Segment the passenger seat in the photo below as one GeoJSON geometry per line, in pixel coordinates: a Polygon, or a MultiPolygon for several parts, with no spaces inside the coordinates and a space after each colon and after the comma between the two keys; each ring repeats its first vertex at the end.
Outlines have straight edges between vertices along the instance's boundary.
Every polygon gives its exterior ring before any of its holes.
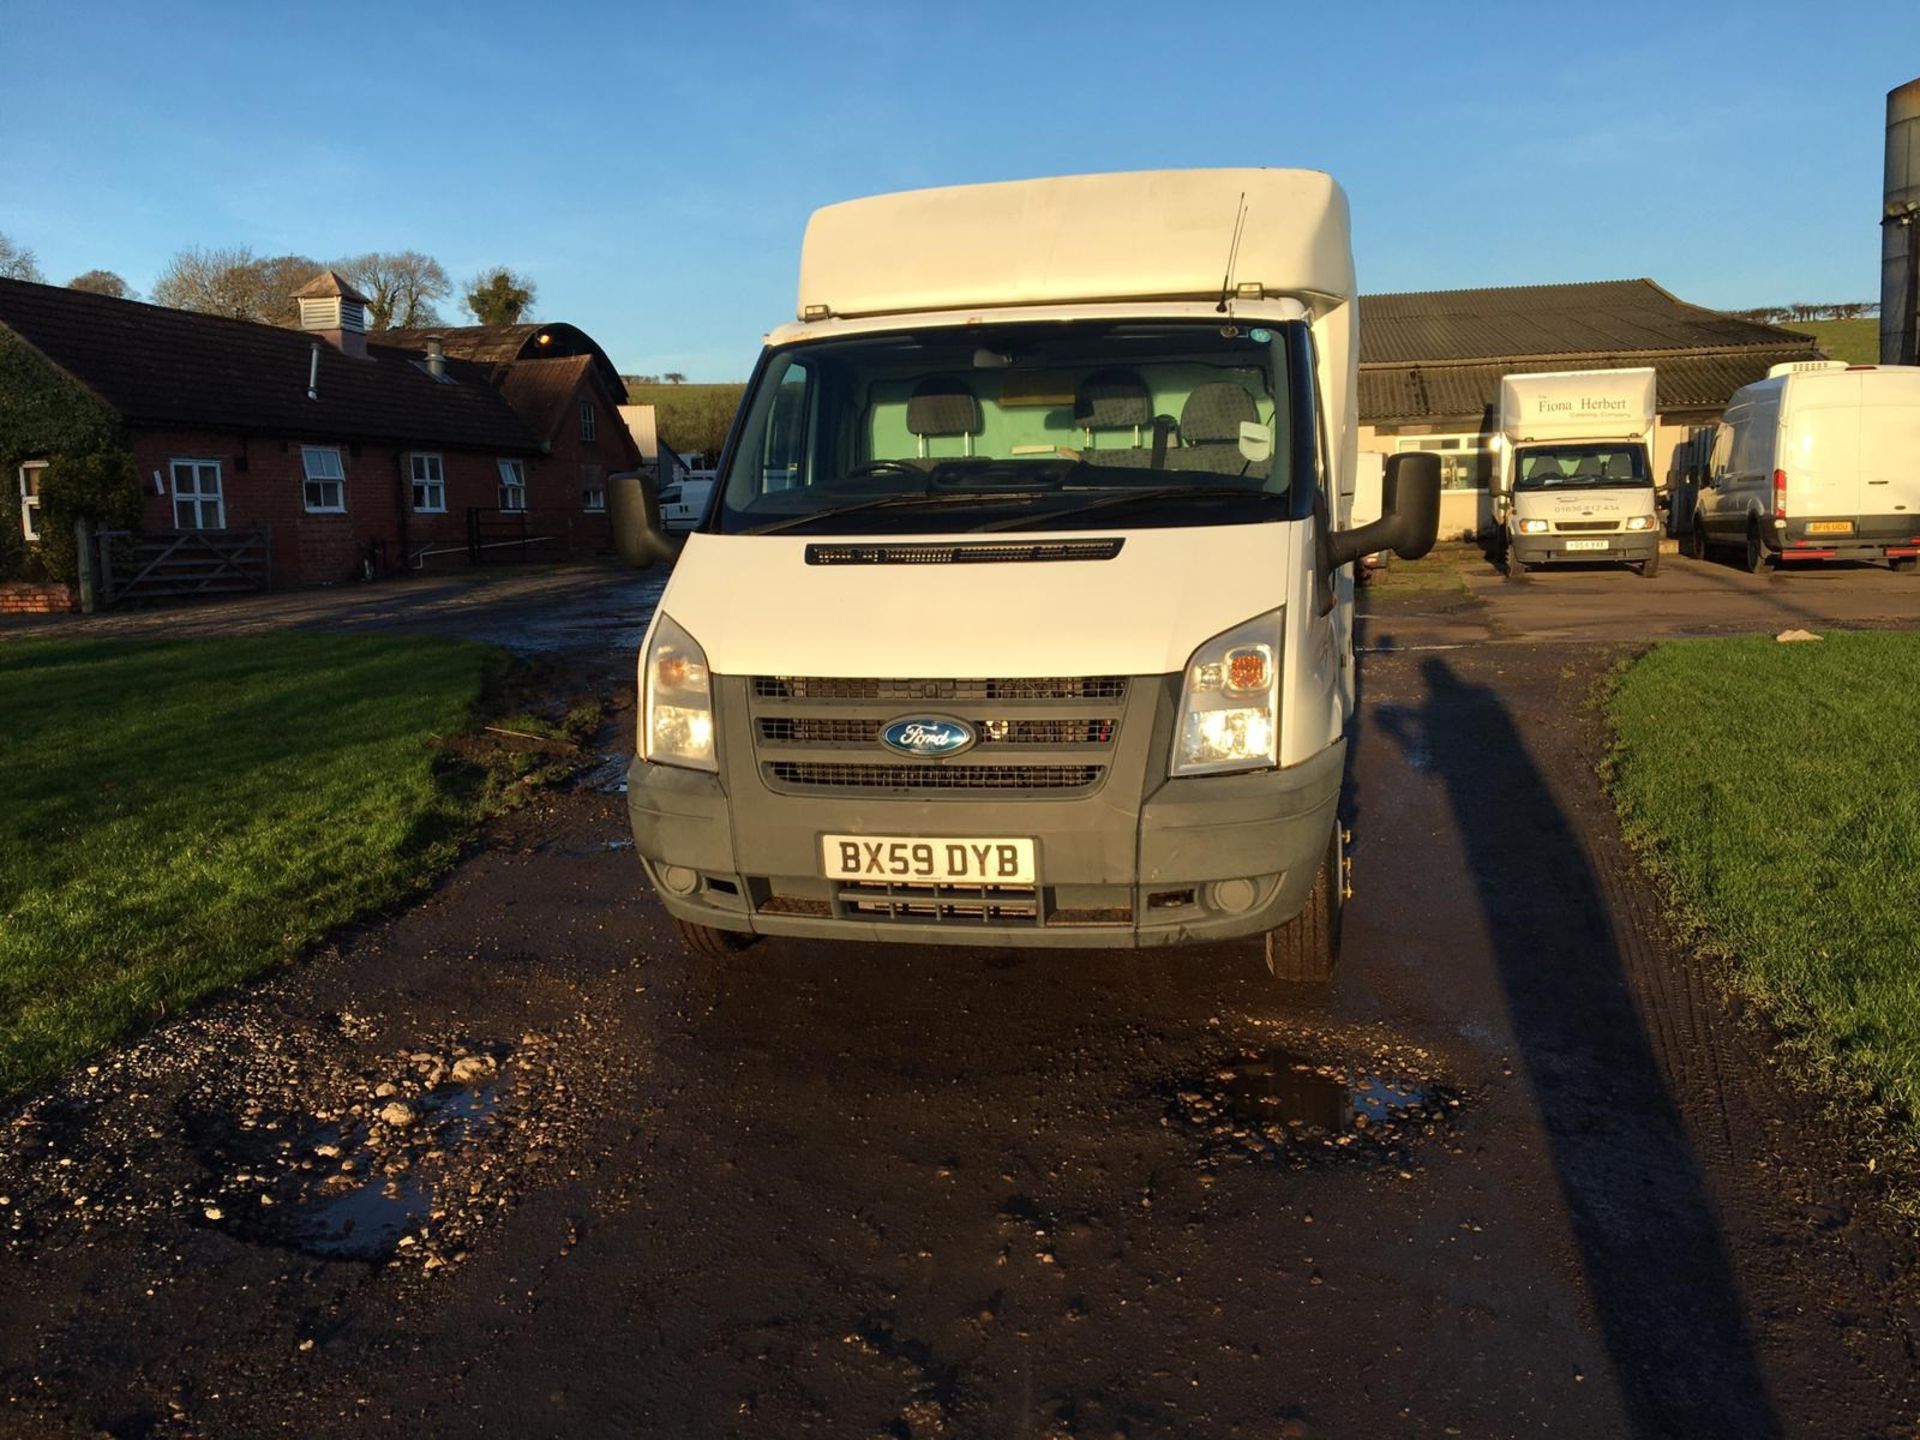
{"type": "Polygon", "coordinates": [[[1250,462],[1240,449],[1241,424],[1258,422],[1258,407],[1252,395],[1238,382],[1215,382],[1198,385],[1189,395],[1181,411],[1181,447],[1168,453],[1168,468],[1183,471],[1203,471],[1232,476],[1251,474],[1265,477],[1271,461],[1250,462]]]}
{"type": "Polygon", "coordinates": [[[1113,368],[1092,373],[1082,381],[1075,396],[1074,422],[1087,433],[1087,445],[1080,458],[1089,463],[1113,467],[1146,468],[1150,464],[1151,452],[1141,447],[1143,427],[1151,427],[1153,421],[1150,391],[1135,372],[1113,368]],[[1100,446],[1100,436],[1125,431],[1129,444],[1100,446]]]}

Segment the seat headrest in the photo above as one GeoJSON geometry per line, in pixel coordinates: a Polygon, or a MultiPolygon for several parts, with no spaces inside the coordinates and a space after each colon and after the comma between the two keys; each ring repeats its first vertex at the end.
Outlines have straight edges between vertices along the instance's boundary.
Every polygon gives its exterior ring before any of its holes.
{"type": "Polygon", "coordinates": [[[1152,424],[1152,409],[1150,392],[1135,372],[1112,369],[1093,373],[1081,382],[1075,397],[1074,418],[1077,425],[1088,430],[1129,428],[1152,424]]]}
{"type": "Polygon", "coordinates": [[[1232,442],[1238,444],[1241,423],[1258,423],[1258,409],[1253,397],[1241,384],[1233,382],[1214,382],[1199,385],[1191,392],[1181,411],[1181,437],[1188,444],[1232,442]]]}
{"type": "Polygon", "coordinates": [[[909,398],[906,421],[909,432],[920,438],[931,438],[977,434],[980,430],[980,408],[976,396],[956,379],[948,377],[931,377],[919,384],[909,398]]]}

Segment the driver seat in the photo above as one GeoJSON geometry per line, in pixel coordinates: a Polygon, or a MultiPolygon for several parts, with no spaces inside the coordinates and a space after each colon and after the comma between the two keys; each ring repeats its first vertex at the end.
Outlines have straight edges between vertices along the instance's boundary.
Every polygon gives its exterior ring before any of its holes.
{"type": "Polygon", "coordinates": [[[930,441],[943,438],[961,437],[963,458],[973,456],[973,437],[981,431],[981,411],[978,399],[958,378],[950,376],[930,376],[920,382],[908,398],[906,422],[908,430],[916,437],[918,459],[930,459],[930,441]]]}

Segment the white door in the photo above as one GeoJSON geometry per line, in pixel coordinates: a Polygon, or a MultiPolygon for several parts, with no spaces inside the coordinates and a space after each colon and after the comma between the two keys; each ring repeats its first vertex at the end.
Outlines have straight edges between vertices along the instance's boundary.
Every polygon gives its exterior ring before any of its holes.
{"type": "Polygon", "coordinates": [[[1913,525],[1904,535],[1920,535],[1920,368],[1884,369],[1862,373],[1861,452],[1862,514],[1877,517],[1901,516],[1912,519],[1913,525]]]}

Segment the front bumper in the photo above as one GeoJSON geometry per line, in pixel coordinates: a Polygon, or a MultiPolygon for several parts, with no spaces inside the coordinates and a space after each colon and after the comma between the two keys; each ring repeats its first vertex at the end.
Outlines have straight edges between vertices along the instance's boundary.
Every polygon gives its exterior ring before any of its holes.
{"type": "Polygon", "coordinates": [[[1588,562],[1638,563],[1652,559],[1657,553],[1661,536],[1658,529],[1639,532],[1619,532],[1600,534],[1549,533],[1540,535],[1523,535],[1509,532],[1510,553],[1523,564],[1578,563],[1588,562]],[[1605,549],[1568,549],[1568,542],[1586,542],[1605,541],[1605,549]]]}
{"type": "Polygon", "coordinates": [[[682,920],[727,930],[808,937],[990,946],[1140,948],[1245,936],[1280,926],[1303,909],[1334,824],[1346,756],[1343,738],[1297,766],[1245,774],[1160,781],[1139,796],[1140,779],[1117,774],[1095,794],[1073,799],[835,797],[778,794],[760,784],[753,773],[704,774],[636,761],[629,771],[629,811],[638,854],[668,911],[682,920]],[[938,837],[1033,837],[1037,840],[1038,882],[1013,896],[989,887],[897,887],[899,908],[878,914],[864,887],[849,887],[822,875],[820,836],[830,833],[938,837]]]}

